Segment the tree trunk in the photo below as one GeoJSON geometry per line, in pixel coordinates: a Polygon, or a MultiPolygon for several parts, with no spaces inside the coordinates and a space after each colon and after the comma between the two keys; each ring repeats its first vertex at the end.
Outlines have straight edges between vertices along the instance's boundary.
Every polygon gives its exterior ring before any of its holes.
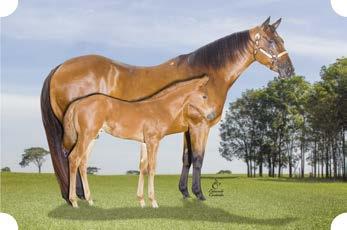
{"type": "Polygon", "coordinates": [[[269,155],[268,162],[268,176],[271,177],[272,173],[271,175],[272,166],[271,162],[271,158],[269,155]]]}
{"type": "Polygon", "coordinates": [[[38,165],[38,168],[40,174],[41,172],[41,165],[38,165]]]}
{"type": "Polygon", "coordinates": [[[303,142],[302,140],[300,144],[301,156],[301,177],[304,178],[305,168],[305,156],[303,142]]]}
{"type": "Polygon", "coordinates": [[[282,165],[281,158],[281,151],[279,148],[279,153],[278,154],[279,158],[278,165],[278,177],[281,177],[281,163],[282,165]]]}
{"type": "Polygon", "coordinates": [[[250,169],[249,162],[250,161],[246,160],[247,168],[247,177],[250,177],[250,169]]]}
{"type": "Polygon", "coordinates": [[[262,177],[263,175],[263,162],[261,161],[259,165],[259,176],[262,177]]]}
{"type": "Polygon", "coordinates": [[[314,146],[313,157],[313,163],[312,161],[313,165],[313,172],[314,170],[313,175],[315,179],[317,176],[317,142],[315,138],[314,142],[314,146]]]}
{"type": "Polygon", "coordinates": [[[342,140],[343,143],[342,144],[343,161],[343,176],[344,180],[346,180],[347,182],[347,147],[345,142],[346,134],[347,130],[343,129],[342,140]]]}
{"type": "Polygon", "coordinates": [[[325,159],[326,157],[325,161],[326,160],[325,168],[326,178],[329,178],[329,152],[328,154],[329,148],[327,143],[326,146],[325,159]]]}
{"type": "Polygon", "coordinates": [[[335,180],[337,177],[337,162],[336,149],[337,145],[336,147],[337,143],[336,139],[335,137],[332,141],[332,149],[333,165],[333,173],[335,180]]]}

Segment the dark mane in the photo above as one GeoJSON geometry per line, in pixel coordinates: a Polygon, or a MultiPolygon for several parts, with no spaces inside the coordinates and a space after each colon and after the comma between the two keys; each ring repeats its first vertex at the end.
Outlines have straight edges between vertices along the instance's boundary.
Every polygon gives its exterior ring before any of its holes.
{"type": "Polygon", "coordinates": [[[249,31],[248,30],[239,32],[226,36],[208,44],[198,49],[191,53],[179,57],[184,59],[187,63],[192,66],[199,66],[217,68],[222,67],[228,61],[232,60],[245,53],[250,39],[249,31]]]}

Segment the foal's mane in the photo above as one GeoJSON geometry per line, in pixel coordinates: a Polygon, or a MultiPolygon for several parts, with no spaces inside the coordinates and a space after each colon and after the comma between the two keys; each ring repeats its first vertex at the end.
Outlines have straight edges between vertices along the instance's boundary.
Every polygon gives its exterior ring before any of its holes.
{"type": "Polygon", "coordinates": [[[189,79],[184,80],[176,81],[170,84],[151,95],[135,100],[130,101],[110,96],[110,95],[102,93],[92,93],[75,99],[70,102],[68,107],[75,102],[95,95],[101,95],[109,98],[114,99],[125,102],[133,103],[147,101],[157,100],[162,98],[163,97],[179,90],[183,87],[188,85],[197,84],[198,81],[204,79],[202,78],[206,78],[206,82],[208,80],[208,76],[205,74],[201,74],[203,75],[198,75],[193,77],[189,79]]]}
{"type": "Polygon", "coordinates": [[[248,30],[244,30],[246,31],[237,32],[226,36],[210,43],[188,54],[183,55],[179,56],[179,63],[186,61],[188,65],[193,66],[202,67],[206,67],[219,68],[225,65],[226,61],[232,61],[244,54],[247,50],[248,45],[250,40],[250,35],[248,30]]]}
{"type": "MultiPolygon", "coordinates": [[[[170,94],[179,90],[184,87],[188,85],[192,85],[197,84],[197,82],[202,80],[204,78],[208,78],[207,75],[202,75],[202,77],[197,77],[183,81],[177,82],[173,84],[172,84],[168,87],[166,87],[155,94],[146,100],[150,100],[149,101],[153,99],[154,100],[162,98],[162,97],[170,94]]],[[[142,99],[141,101],[143,101],[142,99]]]]}

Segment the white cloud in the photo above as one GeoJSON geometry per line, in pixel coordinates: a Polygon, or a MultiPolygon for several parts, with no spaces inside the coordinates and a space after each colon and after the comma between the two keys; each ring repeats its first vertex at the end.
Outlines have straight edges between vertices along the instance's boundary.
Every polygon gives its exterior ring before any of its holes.
{"type": "Polygon", "coordinates": [[[299,55],[308,57],[313,58],[318,58],[316,57],[335,60],[336,58],[347,54],[347,46],[345,45],[345,41],[335,39],[331,38],[317,37],[305,35],[299,35],[288,33],[289,34],[282,36],[285,37],[286,47],[291,53],[293,52],[299,55]]]}
{"type": "Polygon", "coordinates": [[[27,116],[31,116],[36,113],[41,111],[40,110],[40,100],[38,96],[29,95],[7,94],[3,94],[2,92],[1,97],[1,115],[14,116],[18,116],[23,117],[23,115],[27,116]]]}
{"type": "MultiPolygon", "coordinates": [[[[44,41],[48,40],[63,43],[76,43],[83,42],[99,44],[106,44],[112,47],[124,47],[147,48],[154,47],[175,50],[189,47],[189,50],[199,47],[209,42],[233,32],[251,28],[259,20],[255,17],[246,19],[240,16],[230,16],[210,14],[202,15],[197,14],[191,15],[183,13],[179,15],[162,17],[155,15],[143,15],[136,12],[140,9],[155,10],[155,4],[147,1],[135,3],[122,10],[116,12],[111,8],[104,8],[101,14],[98,9],[88,10],[81,8],[70,8],[64,11],[58,11],[52,8],[26,8],[19,11],[4,23],[3,30],[4,35],[18,39],[24,39],[44,41]]],[[[282,36],[285,40],[287,49],[299,55],[313,58],[330,56],[337,57],[347,53],[347,47],[344,42],[333,37],[317,37],[301,31],[294,33],[295,28],[291,28],[292,31],[284,30],[282,36]]],[[[289,27],[295,26],[299,28],[307,26],[309,22],[299,18],[288,18],[289,27]]],[[[274,0],[266,0],[258,3],[265,4],[272,2],[274,0]]]]}
{"type": "Polygon", "coordinates": [[[198,47],[220,37],[236,31],[247,29],[252,25],[250,20],[246,20],[235,17],[215,17],[215,15],[205,15],[201,17],[178,15],[174,17],[163,17],[137,14],[135,9],[139,7],[143,8],[147,5],[137,3],[135,6],[116,12],[112,9],[103,9],[103,13],[99,13],[97,10],[87,10],[79,8],[73,8],[63,11],[54,11],[50,8],[45,9],[39,8],[26,8],[19,12],[7,21],[4,25],[4,35],[18,39],[24,39],[45,41],[46,40],[69,43],[83,42],[107,44],[116,47],[158,47],[189,46],[198,47]]]}

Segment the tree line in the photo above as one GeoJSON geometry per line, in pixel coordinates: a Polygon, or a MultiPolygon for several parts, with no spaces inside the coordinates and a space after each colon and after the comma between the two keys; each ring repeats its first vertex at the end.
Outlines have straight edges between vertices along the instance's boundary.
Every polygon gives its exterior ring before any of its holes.
{"type": "Polygon", "coordinates": [[[265,88],[247,90],[242,96],[231,103],[220,126],[220,135],[221,139],[219,151],[223,157],[230,161],[235,158],[244,161],[247,166],[247,173],[248,177],[263,176],[265,169],[269,177],[282,176],[285,168],[290,176],[297,175],[304,178],[306,164],[310,167],[310,176],[325,178],[347,178],[347,149],[345,141],[347,133],[347,58],[340,58],[332,65],[322,67],[320,72],[321,80],[312,84],[307,82],[303,76],[294,76],[290,78],[282,79],[276,78],[268,83],[265,88]]]}

